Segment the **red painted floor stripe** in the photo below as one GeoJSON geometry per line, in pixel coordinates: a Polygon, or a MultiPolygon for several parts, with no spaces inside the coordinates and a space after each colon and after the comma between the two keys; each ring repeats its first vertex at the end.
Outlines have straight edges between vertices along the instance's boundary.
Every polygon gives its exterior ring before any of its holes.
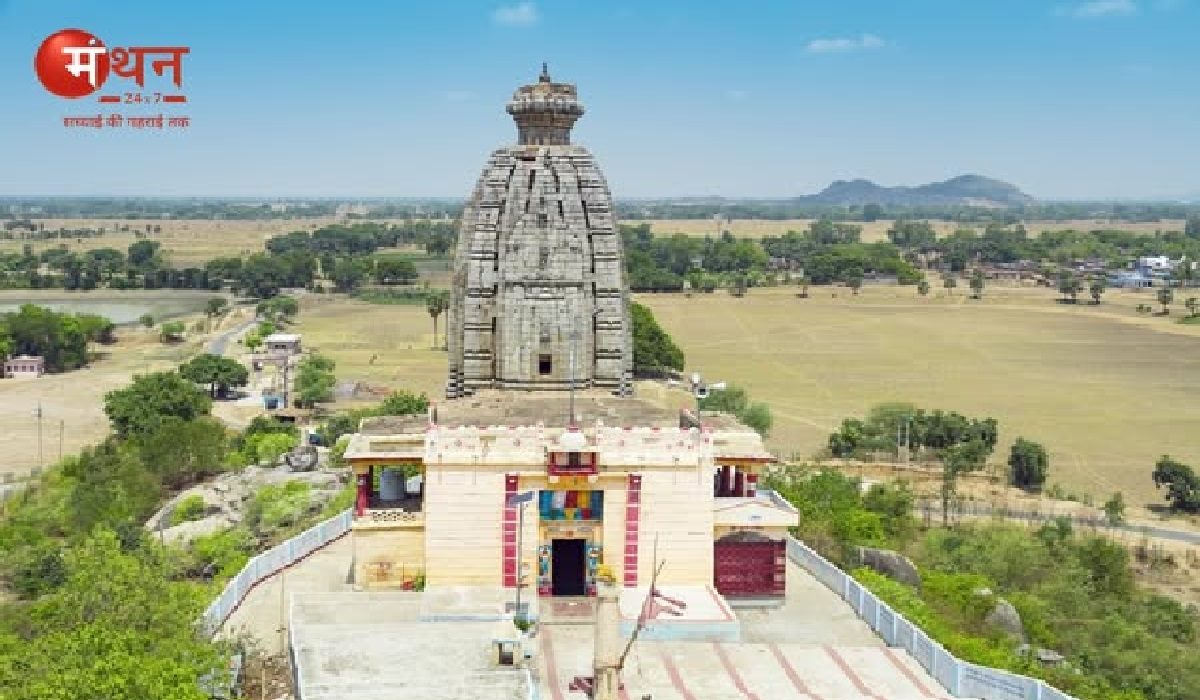
{"type": "Polygon", "coordinates": [[[717,642],[713,642],[713,646],[723,666],[737,688],[747,700],[761,700],[758,696],[747,688],[736,668],[721,645],[717,642]]]}
{"type": "Polygon", "coordinates": [[[885,647],[884,652],[888,659],[924,696],[931,698],[937,698],[941,697],[929,689],[911,669],[898,658],[896,653],[891,647],[885,647]]]}
{"type": "Polygon", "coordinates": [[[862,694],[880,700],[887,700],[872,692],[854,671],[846,661],[831,646],[825,645],[823,648],[862,694]]]}
{"type": "Polygon", "coordinates": [[[673,661],[667,653],[660,651],[659,654],[672,683],[676,689],[685,700],[698,700],[691,693],[684,684],[678,670],[673,661]]]}
{"type": "Polygon", "coordinates": [[[778,662],[793,685],[799,692],[815,700],[824,700],[811,691],[799,676],[795,669],[782,653],[776,643],[769,643],[768,646],[778,662]]]}
{"type": "Polygon", "coordinates": [[[548,628],[542,626],[539,631],[541,651],[545,662],[545,667],[547,678],[547,683],[554,700],[564,700],[563,693],[559,686],[560,684],[556,666],[548,628]]]}

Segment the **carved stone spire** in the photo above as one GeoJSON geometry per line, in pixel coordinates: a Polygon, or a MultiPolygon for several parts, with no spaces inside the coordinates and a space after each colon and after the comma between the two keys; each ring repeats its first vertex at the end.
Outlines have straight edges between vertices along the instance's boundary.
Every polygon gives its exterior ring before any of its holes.
{"type": "Polygon", "coordinates": [[[575,84],[554,83],[549,75],[547,63],[543,63],[537,83],[520,86],[506,106],[506,110],[514,119],[518,127],[518,144],[523,145],[570,145],[570,128],[584,112],[583,106],[579,103],[575,84]]]}

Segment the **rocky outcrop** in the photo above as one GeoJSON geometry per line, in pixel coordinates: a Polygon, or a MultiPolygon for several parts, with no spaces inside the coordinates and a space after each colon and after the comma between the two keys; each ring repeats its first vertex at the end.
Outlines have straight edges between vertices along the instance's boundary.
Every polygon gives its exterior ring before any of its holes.
{"type": "Polygon", "coordinates": [[[862,565],[867,567],[902,583],[919,588],[921,584],[921,578],[918,570],[911,560],[898,552],[890,550],[862,547],[858,547],[858,556],[862,565]]]}
{"type": "Polygon", "coordinates": [[[987,625],[1023,643],[1027,641],[1027,637],[1021,616],[1014,606],[1009,601],[997,597],[994,607],[984,620],[987,625]]]}
{"type": "Polygon", "coordinates": [[[336,494],[347,475],[328,471],[291,472],[286,468],[268,468],[251,466],[239,471],[224,473],[208,481],[188,488],[172,498],[146,522],[145,527],[157,533],[165,541],[187,543],[194,539],[240,523],[243,519],[245,506],[253,495],[264,486],[292,481],[301,481],[310,484],[314,507],[320,507],[336,494]],[[192,495],[199,495],[205,502],[205,517],[176,525],[171,524],[173,514],[179,503],[192,495]]]}

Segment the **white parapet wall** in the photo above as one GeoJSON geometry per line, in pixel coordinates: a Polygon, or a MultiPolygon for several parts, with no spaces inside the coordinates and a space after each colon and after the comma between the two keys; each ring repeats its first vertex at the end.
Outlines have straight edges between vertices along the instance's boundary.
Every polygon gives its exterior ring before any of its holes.
{"type": "Polygon", "coordinates": [[[846,601],[863,620],[890,646],[906,650],[952,696],[962,698],[978,698],[982,700],[1075,700],[1040,680],[959,660],[915,625],[893,610],[850,576],[795,538],[789,536],[787,545],[788,557],[846,601]]]}

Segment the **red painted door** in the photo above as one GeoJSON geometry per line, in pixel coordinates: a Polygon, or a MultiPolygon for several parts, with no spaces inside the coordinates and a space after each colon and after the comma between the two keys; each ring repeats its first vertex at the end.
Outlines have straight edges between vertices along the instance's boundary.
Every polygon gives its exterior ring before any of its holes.
{"type": "Polygon", "coordinates": [[[784,541],[763,540],[755,541],[727,541],[719,540],[714,543],[714,585],[721,594],[727,597],[780,597],[785,594],[786,566],[786,547],[784,541]]]}

